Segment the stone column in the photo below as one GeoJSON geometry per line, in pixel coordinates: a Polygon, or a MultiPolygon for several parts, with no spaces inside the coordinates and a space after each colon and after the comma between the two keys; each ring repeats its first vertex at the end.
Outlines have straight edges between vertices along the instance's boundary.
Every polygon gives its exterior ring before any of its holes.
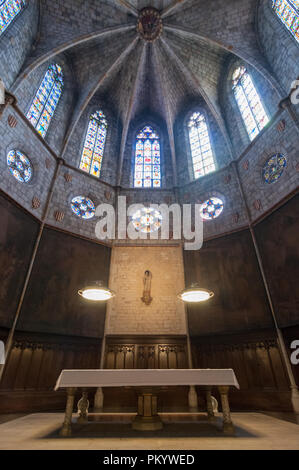
{"type": "Polygon", "coordinates": [[[71,436],[72,432],[71,426],[72,420],[72,415],[73,411],[74,401],[76,390],[76,388],[68,388],[67,391],[67,400],[66,405],[65,416],[62,428],[60,431],[60,436],[65,437],[71,436]]]}
{"type": "Polygon", "coordinates": [[[230,435],[234,435],[235,431],[233,423],[231,419],[230,409],[229,405],[228,394],[229,390],[229,386],[219,386],[218,388],[221,398],[222,407],[223,421],[223,430],[224,434],[230,435]]]}

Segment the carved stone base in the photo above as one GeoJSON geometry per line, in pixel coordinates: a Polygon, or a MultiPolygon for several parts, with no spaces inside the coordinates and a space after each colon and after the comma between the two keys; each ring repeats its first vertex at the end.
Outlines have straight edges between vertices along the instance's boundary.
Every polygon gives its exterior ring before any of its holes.
{"type": "Polygon", "coordinates": [[[140,431],[155,431],[159,430],[163,428],[163,424],[159,416],[150,416],[152,417],[139,416],[137,415],[134,419],[132,423],[132,429],[140,431]]]}
{"type": "Polygon", "coordinates": [[[132,423],[132,428],[136,430],[143,431],[155,431],[163,428],[163,424],[157,412],[157,396],[152,394],[152,390],[149,388],[144,388],[137,391],[138,395],[138,414],[134,419],[132,423]]]}

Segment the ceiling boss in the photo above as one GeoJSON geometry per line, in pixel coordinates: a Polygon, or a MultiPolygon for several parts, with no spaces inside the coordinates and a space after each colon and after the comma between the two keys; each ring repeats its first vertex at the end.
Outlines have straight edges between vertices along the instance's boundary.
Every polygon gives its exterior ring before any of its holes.
{"type": "Polygon", "coordinates": [[[162,21],[160,14],[158,10],[154,8],[149,8],[147,7],[140,11],[137,24],[137,31],[143,39],[147,41],[152,42],[159,38],[163,30],[162,21]]]}

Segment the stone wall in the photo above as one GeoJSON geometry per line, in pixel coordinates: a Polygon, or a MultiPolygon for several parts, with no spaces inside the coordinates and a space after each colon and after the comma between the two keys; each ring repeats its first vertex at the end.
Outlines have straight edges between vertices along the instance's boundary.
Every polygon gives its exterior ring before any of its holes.
{"type": "Polygon", "coordinates": [[[267,58],[268,62],[285,93],[288,94],[291,88],[291,83],[298,78],[299,74],[298,54],[299,48],[298,43],[284,25],[271,7],[273,1],[269,0],[260,0],[257,20],[257,24],[260,42],[263,52],[267,58]]]}
{"type": "Polygon", "coordinates": [[[113,247],[112,253],[109,287],[117,293],[116,297],[110,301],[107,311],[108,321],[107,334],[142,334],[163,335],[185,334],[186,330],[184,305],[176,297],[184,287],[184,274],[181,247],[113,247]],[[143,295],[143,278],[146,270],[150,270],[152,274],[152,282],[151,295],[153,299],[150,305],[146,305],[141,299],[143,295]]]}
{"type": "Polygon", "coordinates": [[[17,77],[23,64],[30,52],[37,35],[39,16],[39,9],[38,0],[31,0],[27,2],[27,6],[17,15],[13,21],[0,36],[0,76],[2,79],[6,88],[9,89],[17,77]]]}

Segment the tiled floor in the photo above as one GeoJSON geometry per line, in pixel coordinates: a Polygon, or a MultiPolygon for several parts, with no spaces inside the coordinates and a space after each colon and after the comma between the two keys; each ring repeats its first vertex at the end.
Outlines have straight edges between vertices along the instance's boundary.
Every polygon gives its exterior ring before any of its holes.
{"type": "MultiPolygon", "coordinates": [[[[109,450],[122,449],[149,450],[158,449],[163,450],[186,449],[190,450],[201,449],[299,449],[299,425],[271,416],[260,413],[233,413],[233,418],[236,428],[236,437],[224,437],[218,428],[205,422],[196,422],[198,417],[177,414],[161,416],[165,423],[163,430],[155,433],[141,433],[132,430],[129,422],[133,415],[109,415],[108,419],[103,414],[97,422],[93,422],[82,428],[75,428],[73,438],[59,438],[58,432],[63,420],[63,413],[40,413],[28,415],[0,423],[0,449],[102,449],[109,450]]],[[[221,424],[219,418],[217,424],[221,424]]]]}

